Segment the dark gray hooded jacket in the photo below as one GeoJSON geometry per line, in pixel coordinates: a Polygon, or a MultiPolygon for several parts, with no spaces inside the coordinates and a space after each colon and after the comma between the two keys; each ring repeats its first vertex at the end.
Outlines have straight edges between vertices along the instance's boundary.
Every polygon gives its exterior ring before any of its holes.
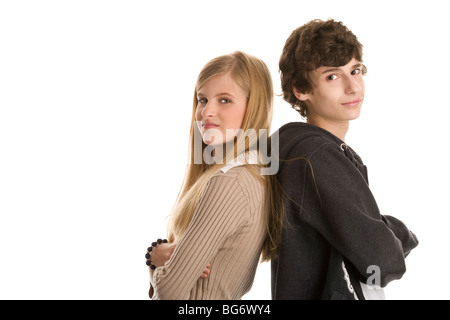
{"type": "Polygon", "coordinates": [[[377,204],[369,188],[366,167],[359,156],[341,140],[326,130],[301,122],[294,122],[285,125],[279,129],[280,168],[277,174],[278,179],[285,193],[286,221],[277,259],[272,260],[271,271],[272,279],[272,299],[364,299],[360,282],[385,286],[392,280],[400,279],[406,270],[405,259],[409,252],[418,245],[418,240],[403,222],[391,216],[380,214],[377,204]]]}

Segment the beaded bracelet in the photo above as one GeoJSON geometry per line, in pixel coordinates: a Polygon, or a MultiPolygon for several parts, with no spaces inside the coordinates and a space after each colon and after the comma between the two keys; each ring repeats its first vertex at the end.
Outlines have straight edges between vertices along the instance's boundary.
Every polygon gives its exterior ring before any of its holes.
{"type": "Polygon", "coordinates": [[[150,267],[151,271],[152,270],[156,269],[156,266],[151,263],[151,252],[153,248],[162,243],[166,243],[169,241],[166,239],[158,239],[157,241],[152,243],[150,247],[147,248],[147,252],[145,256],[146,260],[147,258],[146,265],[150,267]]]}

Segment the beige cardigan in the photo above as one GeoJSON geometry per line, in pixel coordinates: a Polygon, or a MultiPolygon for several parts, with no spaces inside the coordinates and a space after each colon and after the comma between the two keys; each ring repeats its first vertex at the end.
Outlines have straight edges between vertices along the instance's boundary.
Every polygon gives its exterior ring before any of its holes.
{"type": "Polygon", "coordinates": [[[241,299],[243,295],[249,291],[252,285],[266,234],[266,228],[268,211],[265,206],[265,192],[263,184],[253,176],[245,166],[224,168],[211,177],[198,204],[192,220],[185,233],[180,239],[173,254],[164,266],[156,268],[151,279],[151,284],[154,290],[152,300],[173,300],[177,299],[192,300],[222,300],[229,299],[234,300],[241,299]],[[199,277],[209,262],[211,272],[206,279],[199,277]]]}

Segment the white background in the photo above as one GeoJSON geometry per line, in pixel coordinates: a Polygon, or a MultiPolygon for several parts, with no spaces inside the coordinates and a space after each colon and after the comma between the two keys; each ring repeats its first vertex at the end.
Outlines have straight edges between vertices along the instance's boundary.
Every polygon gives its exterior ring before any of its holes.
{"type": "MultiPolygon", "coordinates": [[[[368,166],[371,188],[383,214],[391,214],[404,221],[418,236],[421,244],[407,257],[407,271],[403,278],[387,285],[387,299],[449,299],[449,247],[450,230],[448,147],[449,83],[449,30],[447,1],[422,1],[234,1],[2,1],[0,5],[0,299],[147,299],[149,277],[144,256],[147,245],[157,237],[164,237],[166,220],[178,193],[187,160],[187,144],[195,80],[202,66],[213,57],[241,49],[264,60],[271,70],[276,94],[280,94],[278,60],[285,41],[294,29],[314,18],[342,20],[364,44],[364,61],[368,68],[365,100],[361,117],[352,123],[346,140],[360,155],[368,166]]],[[[253,288],[243,299],[270,299],[270,263],[260,264],[253,288]]],[[[301,119],[278,95],[275,100],[274,130],[284,123],[301,119]]]]}

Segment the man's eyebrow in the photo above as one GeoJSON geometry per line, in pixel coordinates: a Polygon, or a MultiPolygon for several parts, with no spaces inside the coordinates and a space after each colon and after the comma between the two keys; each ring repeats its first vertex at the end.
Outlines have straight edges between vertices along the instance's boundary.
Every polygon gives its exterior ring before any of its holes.
{"type": "Polygon", "coordinates": [[[355,64],[352,68],[352,69],[361,68],[362,68],[363,64],[362,63],[359,63],[355,64]]]}
{"type": "Polygon", "coordinates": [[[334,67],[336,68],[330,68],[323,71],[322,74],[325,74],[326,73],[339,71],[341,69],[338,67],[334,67]]]}
{"type": "MultiPolygon", "coordinates": [[[[322,74],[329,73],[329,72],[333,72],[340,71],[342,67],[332,67],[334,68],[330,68],[323,71],[322,74]]],[[[358,64],[353,65],[351,69],[360,68],[362,67],[362,63],[358,63],[358,64]]]]}

